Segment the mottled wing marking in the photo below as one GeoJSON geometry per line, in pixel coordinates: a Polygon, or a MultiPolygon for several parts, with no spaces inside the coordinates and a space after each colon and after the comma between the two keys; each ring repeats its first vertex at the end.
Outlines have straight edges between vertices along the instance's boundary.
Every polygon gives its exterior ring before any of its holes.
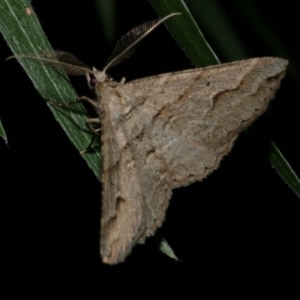
{"type": "Polygon", "coordinates": [[[160,75],[133,81],[126,84],[117,84],[113,82],[104,83],[97,88],[99,108],[102,123],[103,187],[101,231],[101,254],[104,262],[111,264],[122,262],[136,243],[143,243],[146,237],[154,234],[157,228],[162,224],[173,188],[186,185],[196,180],[201,180],[218,167],[221,158],[229,152],[235,139],[242,130],[264,111],[277,90],[284,75],[287,61],[277,58],[259,58],[210,67],[160,75]]]}

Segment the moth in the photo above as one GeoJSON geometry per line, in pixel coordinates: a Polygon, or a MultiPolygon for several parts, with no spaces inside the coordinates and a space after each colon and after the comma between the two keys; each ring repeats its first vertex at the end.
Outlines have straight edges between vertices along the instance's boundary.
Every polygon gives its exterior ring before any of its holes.
{"type": "Polygon", "coordinates": [[[96,99],[82,97],[74,102],[85,101],[93,105],[99,116],[93,123],[101,125],[101,150],[103,159],[102,172],[102,207],[100,253],[104,263],[115,264],[122,262],[130,253],[135,244],[144,242],[147,237],[153,235],[158,227],[162,225],[171,195],[172,189],[188,185],[195,181],[200,181],[217,168],[222,158],[229,153],[238,134],[264,112],[279,86],[282,79],[285,75],[288,62],[284,59],[273,57],[256,58],[208,67],[158,75],[125,83],[124,78],[120,83],[110,79],[106,74],[107,69],[116,65],[132,54],[135,45],[157,26],[174,14],[161,19],[148,22],[134,28],[120,39],[107,63],[102,71],[87,66],[70,53],[57,51],[39,56],[23,55],[13,57],[31,59],[43,63],[61,67],[70,75],[86,75],[88,85],[95,91],[96,99]]]}

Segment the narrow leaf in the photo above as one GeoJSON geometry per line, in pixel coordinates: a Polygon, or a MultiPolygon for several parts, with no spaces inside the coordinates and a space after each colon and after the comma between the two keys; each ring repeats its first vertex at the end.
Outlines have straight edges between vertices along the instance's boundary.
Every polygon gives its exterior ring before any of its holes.
{"type": "MultiPolygon", "coordinates": [[[[15,56],[16,55],[32,54],[36,56],[40,56],[40,50],[50,53],[53,51],[40,25],[36,15],[28,0],[4,0],[0,2],[0,30],[15,56]],[[27,13],[31,10],[31,14],[27,13]]],[[[20,57],[19,62],[25,70],[37,90],[44,99],[57,103],[65,103],[75,100],[78,96],[68,81],[55,70],[48,66],[20,57]]],[[[68,109],[55,107],[49,104],[49,107],[57,120],[78,150],[81,151],[85,149],[89,143],[91,138],[91,134],[87,129],[85,124],[86,114],[86,110],[82,104],[78,104],[74,105],[72,110],[68,109]]],[[[100,154],[97,152],[89,152],[82,156],[99,179],[100,159],[100,154]]],[[[14,63],[16,62],[10,61],[6,63],[14,63]]]]}
{"type": "Polygon", "coordinates": [[[8,144],[8,141],[6,133],[2,125],[1,120],[0,121],[0,136],[3,140],[4,138],[5,143],[8,144]]]}
{"type": "Polygon", "coordinates": [[[282,154],[277,147],[274,142],[271,141],[271,150],[270,150],[268,158],[270,162],[275,169],[282,178],[290,187],[297,195],[299,198],[300,196],[300,180],[296,173],[293,170],[291,166],[282,154]]]}

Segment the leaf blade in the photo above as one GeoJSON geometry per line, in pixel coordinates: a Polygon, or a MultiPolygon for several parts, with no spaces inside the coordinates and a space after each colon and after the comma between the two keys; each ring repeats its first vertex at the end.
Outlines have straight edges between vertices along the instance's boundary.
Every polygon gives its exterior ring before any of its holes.
{"type": "Polygon", "coordinates": [[[268,158],[269,161],[273,167],[282,178],[285,181],[298,197],[300,197],[300,180],[296,173],[294,171],[289,163],[275,144],[275,143],[271,141],[271,149],[269,153],[268,158]]]}
{"type": "MultiPolygon", "coordinates": [[[[35,14],[28,0],[3,0],[0,4],[0,30],[12,51],[15,55],[19,55],[29,53],[39,55],[41,49],[51,53],[53,50],[43,31],[35,14]],[[26,8],[30,8],[32,12],[31,16],[26,13],[26,8]]],[[[23,59],[18,60],[32,81],[34,86],[43,98],[60,104],[68,102],[79,97],[68,81],[52,68],[41,64],[23,59]]],[[[72,110],[60,109],[48,104],[48,105],[54,116],[75,146],[79,151],[83,150],[88,145],[92,135],[86,129],[85,123],[86,115],[86,110],[82,104],[76,104],[72,110]],[[82,129],[78,131],[78,126],[82,129]]],[[[96,176],[99,178],[99,170],[101,165],[99,152],[83,154],[83,157],[96,176]]]]}

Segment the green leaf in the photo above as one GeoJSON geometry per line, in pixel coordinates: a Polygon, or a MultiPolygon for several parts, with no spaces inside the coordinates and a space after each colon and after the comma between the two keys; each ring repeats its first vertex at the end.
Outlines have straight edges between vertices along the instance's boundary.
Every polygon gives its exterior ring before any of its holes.
{"type": "MultiPolygon", "coordinates": [[[[0,30],[12,51],[15,55],[28,54],[39,55],[41,50],[50,50],[51,46],[44,33],[29,1],[25,0],[2,0],[0,3],[0,30]]],[[[67,79],[67,76],[63,76],[53,69],[36,62],[24,59],[18,59],[20,63],[32,81],[37,90],[43,98],[58,103],[66,103],[78,98],[78,96],[67,79]]],[[[48,104],[55,117],[77,149],[81,151],[85,149],[91,140],[91,134],[85,125],[86,111],[82,104],[78,104],[74,105],[70,108],[58,108],[48,104]]],[[[99,179],[99,170],[101,165],[100,160],[100,152],[88,152],[82,156],[99,179]]],[[[6,63],[16,63],[11,60],[6,63]]]]}
{"type": "Polygon", "coordinates": [[[160,235],[159,231],[158,230],[155,234],[155,235],[153,238],[159,249],[159,250],[167,256],[176,261],[180,261],[180,259],[178,258],[173,250],[168,243],[165,238],[160,235]]]}
{"type": "Polygon", "coordinates": [[[293,170],[291,166],[282,154],[277,147],[274,142],[271,141],[271,150],[270,150],[268,158],[273,167],[276,169],[279,174],[283,179],[298,196],[299,198],[300,196],[300,182],[299,178],[293,170]]]}
{"type": "Polygon", "coordinates": [[[7,145],[8,143],[8,141],[6,133],[2,125],[1,120],[0,121],[0,137],[3,138],[6,143],[7,145]]]}

